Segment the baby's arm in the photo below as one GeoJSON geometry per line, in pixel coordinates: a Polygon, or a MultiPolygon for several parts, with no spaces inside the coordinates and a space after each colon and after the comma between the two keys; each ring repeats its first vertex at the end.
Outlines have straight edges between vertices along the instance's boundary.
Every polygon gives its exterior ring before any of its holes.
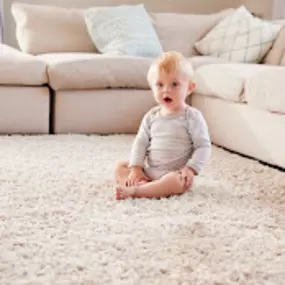
{"type": "Polygon", "coordinates": [[[129,167],[139,167],[143,168],[144,164],[144,162],[147,150],[150,140],[150,125],[151,115],[149,111],[144,117],[142,121],[137,134],[134,141],[131,149],[129,163],[129,167]]]}
{"type": "Polygon", "coordinates": [[[195,109],[191,111],[189,126],[189,132],[191,136],[193,144],[194,151],[191,157],[187,163],[187,166],[193,170],[197,176],[209,159],[211,154],[211,143],[207,125],[200,111],[195,109]]]}

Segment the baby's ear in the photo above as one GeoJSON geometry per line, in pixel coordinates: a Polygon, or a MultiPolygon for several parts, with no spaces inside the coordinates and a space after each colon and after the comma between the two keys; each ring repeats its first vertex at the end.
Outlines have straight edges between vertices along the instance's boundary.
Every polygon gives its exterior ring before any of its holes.
{"type": "Polygon", "coordinates": [[[196,85],[196,83],[192,81],[189,82],[189,87],[188,88],[189,92],[191,92],[195,89],[196,85]]]}

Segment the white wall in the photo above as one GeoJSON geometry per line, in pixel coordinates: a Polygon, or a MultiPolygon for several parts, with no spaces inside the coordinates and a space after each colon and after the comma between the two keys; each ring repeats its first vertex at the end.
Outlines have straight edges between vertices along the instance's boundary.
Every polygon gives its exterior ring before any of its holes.
{"type": "Polygon", "coordinates": [[[4,1],[0,0],[0,44],[3,40],[3,15],[2,17],[3,11],[3,2],[4,1]]]}
{"type": "Polygon", "coordinates": [[[273,18],[276,19],[284,19],[285,17],[285,0],[272,0],[274,1],[273,14],[273,18]]]}
{"type": "MultiPolygon", "coordinates": [[[[266,19],[271,19],[272,17],[272,13],[274,4],[274,0],[239,0],[240,4],[242,4],[248,7],[249,10],[254,12],[257,16],[260,16],[266,19]]],[[[281,0],[283,1],[285,0],[281,0]]]]}

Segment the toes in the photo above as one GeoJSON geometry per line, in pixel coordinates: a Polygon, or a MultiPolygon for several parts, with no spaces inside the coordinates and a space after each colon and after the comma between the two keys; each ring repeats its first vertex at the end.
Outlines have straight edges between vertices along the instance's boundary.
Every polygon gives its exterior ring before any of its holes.
{"type": "Polygon", "coordinates": [[[121,200],[122,198],[123,190],[120,188],[116,188],[116,200],[121,200]]]}

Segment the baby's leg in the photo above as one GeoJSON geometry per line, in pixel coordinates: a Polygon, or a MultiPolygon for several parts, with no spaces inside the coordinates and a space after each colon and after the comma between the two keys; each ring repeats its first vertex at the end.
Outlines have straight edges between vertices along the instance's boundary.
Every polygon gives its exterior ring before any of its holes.
{"type": "Polygon", "coordinates": [[[118,162],[115,168],[115,179],[116,183],[121,185],[125,185],[125,183],[127,179],[130,172],[129,168],[128,167],[128,162],[122,161],[124,162],[118,162]]]}
{"type": "Polygon", "coordinates": [[[117,193],[116,194],[117,199],[124,199],[129,197],[146,198],[155,198],[166,197],[171,195],[175,195],[182,194],[187,190],[183,185],[182,181],[181,176],[178,172],[170,172],[162,177],[161,179],[144,184],[132,187],[120,187],[116,189],[117,193]]]}

